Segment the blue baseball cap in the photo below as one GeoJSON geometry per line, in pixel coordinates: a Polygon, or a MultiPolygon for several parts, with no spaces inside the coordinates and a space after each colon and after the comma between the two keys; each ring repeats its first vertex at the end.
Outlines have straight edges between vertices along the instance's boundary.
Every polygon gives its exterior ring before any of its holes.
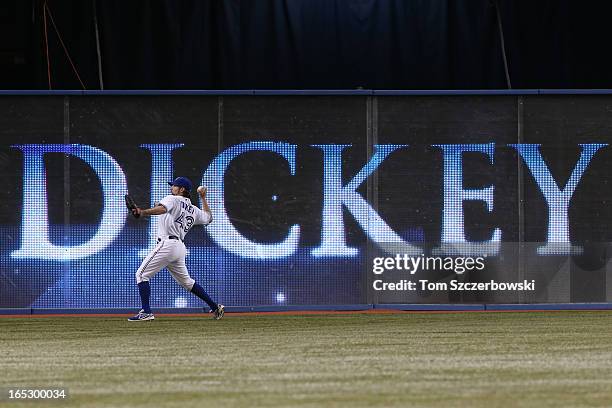
{"type": "Polygon", "coordinates": [[[187,191],[191,191],[192,187],[192,183],[191,182],[188,178],[184,177],[176,177],[173,182],[169,182],[167,183],[171,186],[176,186],[185,188],[187,191]]]}

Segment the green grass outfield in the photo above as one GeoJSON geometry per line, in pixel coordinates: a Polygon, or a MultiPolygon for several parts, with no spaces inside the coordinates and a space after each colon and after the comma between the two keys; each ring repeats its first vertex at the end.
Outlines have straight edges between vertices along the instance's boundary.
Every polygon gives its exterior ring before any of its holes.
{"type": "Polygon", "coordinates": [[[0,318],[0,387],[5,395],[8,387],[67,387],[70,398],[61,402],[9,403],[3,394],[0,406],[30,407],[227,407],[236,406],[331,407],[335,406],[358,407],[420,406],[427,407],[583,407],[612,405],[612,312],[583,312],[336,314],[227,316],[219,322],[203,317],[159,317],[153,322],[130,323],[123,317],[0,318]]]}

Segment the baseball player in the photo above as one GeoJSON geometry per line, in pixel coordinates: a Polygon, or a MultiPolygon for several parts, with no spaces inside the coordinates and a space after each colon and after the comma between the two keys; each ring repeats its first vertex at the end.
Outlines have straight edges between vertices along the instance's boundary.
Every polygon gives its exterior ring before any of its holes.
{"type": "Polygon", "coordinates": [[[185,263],[186,249],[183,241],[185,236],[194,225],[208,225],[212,220],[212,215],[206,200],[206,188],[201,186],[196,189],[202,200],[202,209],[198,208],[191,203],[190,194],[192,187],[191,181],[184,177],[177,177],[174,181],[168,183],[171,187],[171,194],[165,197],[153,208],[141,209],[136,206],[131,209],[133,216],[162,216],[158,225],[157,244],[143,261],[136,273],[136,279],[142,304],[142,310],[136,315],[127,320],[132,321],[146,321],[154,319],[150,304],[150,281],[162,268],[167,268],[175,280],[184,288],[206,302],[213,314],[214,319],[219,320],[224,316],[224,306],[215,303],[199,284],[190,277],[185,263]]]}

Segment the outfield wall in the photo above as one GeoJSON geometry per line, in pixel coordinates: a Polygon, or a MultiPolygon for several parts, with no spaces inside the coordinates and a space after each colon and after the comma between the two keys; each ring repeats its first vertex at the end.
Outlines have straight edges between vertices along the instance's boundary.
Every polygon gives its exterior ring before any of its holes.
{"type": "MultiPolygon", "coordinates": [[[[612,190],[612,94],[545,94],[539,91],[466,93],[336,92],[239,92],[183,92],[177,95],[138,91],[130,94],[83,92],[0,94],[0,308],[53,309],[138,308],[134,272],[156,238],[155,220],[131,220],[123,205],[123,195],[129,192],[141,205],[151,205],[168,193],[167,181],[180,174],[208,187],[215,221],[205,229],[196,226],[185,241],[190,253],[186,263],[192,274],[218,301],[238,308],[363,305],[452,304],[607,303],[612,297],[612,268],[609,264],[612,190]]],[[[153,281],[153,305],[163,308],[194,308],[201,304],[162,272],[153,281]]]]}

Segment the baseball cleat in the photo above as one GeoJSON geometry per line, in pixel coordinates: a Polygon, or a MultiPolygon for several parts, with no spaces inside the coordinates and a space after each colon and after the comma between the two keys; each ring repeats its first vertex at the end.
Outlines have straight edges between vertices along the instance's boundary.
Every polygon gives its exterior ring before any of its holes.
{"type": "Polygon", "coordinates": [[[127,319],[129,321],[143,321],[154,320],[155,317],[154,317],[153,313],[146,313],[141,309],[138,314],[134,316],[127,319]]]}
{"type": "Polygon", "coordinates": [[[220,304],[219,304],[217,308],[213,313],[213,318],[216,320],[220,320],[224,315],[224,306],[220,304]]]}

